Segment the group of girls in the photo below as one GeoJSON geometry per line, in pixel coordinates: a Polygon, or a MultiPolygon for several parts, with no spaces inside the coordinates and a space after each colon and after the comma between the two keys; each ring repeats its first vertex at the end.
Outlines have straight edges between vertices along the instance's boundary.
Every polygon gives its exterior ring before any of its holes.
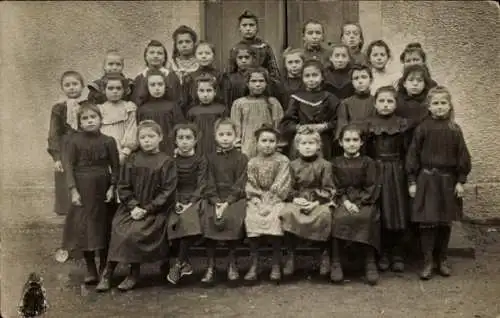
{"type": "Polygon", "coordinates": [[[238,23],[243,39],[232,48],[230,62],[224,74],[214,67],[214,47],[208,42],[198,41],[196,33],[185,25],[173,32],[173,59],[169,61],[165,47],[158,41],[150,41],[143,52],[147,68],[132,81],[123,75],[124,58],[114,49],[105,56],[103,77],[91,83],[87,100],[82,99],[83,77],[75,71],[64,72],[60,86],[68,99],[53,106],[49,136],[49,151],[55,162],[56,212],[66,215],[62,247],[69,251],[82,250],[87,267],[86,284],[98,283],[97,291],[109,291],[114,270],[119,262],[129,264],[130,272],[117,288],[128,291],[138,283],[141,263],[160,261],[170,283],[174,284],[193,272],[188,250],[203,236],[209,263],[201,282],[211,285],[215,282],[215,253],[218,242],[228,246],[227,280],[233,282],[240,279],[235,249],[245,237],[250,249],[250,267],[243,280],[250,282],[258,280],[260,238],[267,238],[272,247],[271,281],[293,275],[295,268],[295,249],[299,240],[314,241],[321,247],[319,273],[337,283],[343,282],[342,253],[346,248],[363,251],[367,283],[377,284],[380,270],[404,271],[404,238],[412,224],[419,229],[420,245],[424,258],[420,278],[431,279],[435,264],[441,276],[451,275],[446,256],[452,221],[459,220],[462,214],[463,185],[471,169],[471,160],[461,129],[454,121],[450,91],[431,80],[424,50],[418,43],[409,44],[401,55],[403,73],[399,80],[385,71],[392,52],[382,39],[370,43],[364,54],[362,29],[357,23],[343,25],[340,44],[324,47],[324,27],[317,21],[308,21],[303,28],[304,48],[286,50],[283,54],[284,68],[281,76],[271,46],[258,37],[258,17],[247,11],[240,16],[238,23]],[[288,252],[283,263],[281,253],[283,241],[288,252]],[[98,253],[99,269],[94,261],[98,253]]]}

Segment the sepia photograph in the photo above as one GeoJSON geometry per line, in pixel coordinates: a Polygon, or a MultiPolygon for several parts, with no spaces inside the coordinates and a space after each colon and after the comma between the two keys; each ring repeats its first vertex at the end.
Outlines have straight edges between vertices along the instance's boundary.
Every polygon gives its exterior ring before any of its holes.
{"type": "Polygon", "coordinates": [[[289,0],[174,0],[162,1],[0,1],[0,132],[1,148],[0,317],[70,317],[345,318],[500,318],[500,70],[499,3],[495,1],[289,0]]]}

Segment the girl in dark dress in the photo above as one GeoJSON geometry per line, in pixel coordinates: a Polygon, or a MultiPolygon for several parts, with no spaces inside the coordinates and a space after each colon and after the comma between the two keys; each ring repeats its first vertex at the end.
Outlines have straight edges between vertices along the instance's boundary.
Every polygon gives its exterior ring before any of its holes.
{"type": "Polygon", "coordinates": [[[166,97],[171,100],[179,100],[182,92],[181,84],[176,74],[167,68],[168,56],[167,50],[163,44],[156,40],[151,40],[147,45],[144,51],[144,58],[146,65],[146,69],[139,73],[134,80],[134,89],[129,99],[138,107],[142,105],[146,101],[148,94],[147,74],[149,70],[158,70],[163,74],[166,79],[166,86],[170,94],[166,97]]]}
{"type": "Polygon", "coordinates": [[[246,71],[250,68],[254,67],[256,63],[256,53],[254,49],[244,44],[237,44],[231,51],[230,60],[227,72],[224,73],[222,77],[222,81],[221,85],[224,96],[224,104],[231,110],[234,101],[237,99],[245,96],[247,92],[247,78],[246,71]]]}
{"type": "Polygon", "coordinates": [[[197,143],[196,154],[205,156],[210,154],[216,150],[216,142],[214,136],[214,125],[217,120],[228,116],[228,112],[227,107],[214,101],[216,96],[217,88],[217,84],[215,80],[212,76],[203,76],[203,75],[195,80],[196,82],[197,96],[195,100],[197,105],[190,109],[187,115],[187,120],[197,125],[198,129],[202,132],[197,143]]]}
{"type": "Polygon", "coordinates": [[[304,23],[302,32],[303,36],[303,55],[305,61],[310,60],[315,60],[320,61],[324,68],[328,64],[332,52],[330,48],[324,45],[325,35],[324,27],[319,21],[315,20],[309,20],[304,23]]]}
{"type": "Polygon", "coordinates": [[[341,30],[341,42],[345,45],[349,47],[350,53],[354,64],[361,64],[366,65],[368,60],[366,56],[362,51],[364,43],[364,38],[362,29],[359,23],[346,22],[342,25],[341,30]]]}
{"type": "Polygon", "coordinates": [[[457,221],[461,219],[463,214],[463,205],[464,185],[471,170],[471,158],[460,126],[453,121],[453,108],[450,92],[441,85],[430,90],[428,96],[428,103],[431,116],[426,119],[417,127],[406,157],[406,169],[408,176],[410,196],[414,198],[412,206],[411,221],[419,224],[420,230],[421,247],[424,257],[424,262],[420,275],[421,279],[426,280],[431,278],[435,260],[439,273],[443,276],[451,275],[451,269],[447,261],[447,251],[450,238],[452,221],[457,221]]]}
{"type": "Polygon", "coordinates": [[[100,132],[102,116],[98,108],[90,103],[80,106],[77,116],[78,124],[81,131],[73,135],[67,146],[67,154],[64,164],[67,180],[67,185],[70,190],[72,206],[65,220],[63,236],[63,249],[70,251],[82,251],[86,263],[87,271],[84,282],[87,284],[98,283],[98,274],[95,262],[95,252],[99,253],[100,263],[99,267],[103,270],[106,259],[106,250],[109,236],[108,213],[106,202],[112,202],[119,171],[119,156],[116,141],[111,137],[105,135],[100,132]]]}
{"type": "Polygon", "coordinates": [[[372,285],[377,284],[379,277],[375,257],[380,245],[380,215],[376,204],[379,192],[377,170],[377,165],[375,161],[368,157],[360,154],[360,149],[362,145],[362,130],[358,127],[348,124],[341,132],[339,142],[344,151],[344,155],[334,158],[332,162],[332,168],[333,178],[337,191],[336,195],[338,208],[335,210],[332,231],[332,260],[330,276],[332,282],[340,284],[343,280],[343,272],[341,264],[340,242],[345,241],[355,243],[355,247],[359,248],[363,251],[365,258],[365,270],[367,282],[372,285]]]}
{"type": "Polygon", "coordinates": [[[199,67],[198,61],[195,56],[195,47],[198,37],[195,31],[191,28],[185,25],[181,25],[173,32],[172,36],[173,44],[174,42],[172,53],[172,61],[170,65],[170,69],[176,76],[180,84],[183,85],[185,76],[197,70],[199,67]]]}
{"type": "Polygon", "coordinates": [[[354,94],[354,88],[352,84],[351,73],[351,63],[352,59],[350,55],[349,47],[342,44],[333,46],[332,50],[332,54],[325,70],[325,89],[339,99],[342,100],[351,96],[354,94]]]}
{"type": "Polygon", "coordinates": [[[97,291],[106,291],[110,289],[110,280],[118,262],[130,264],[130,273],[118,286],[119,290],[126,291],[135,287],[139,278],[141,263],[152,262],[163,260],[166,256],[168,247],[167,236],[167,221],[169,214],[174,213],[177,177],[176,168],[173,158],[160,151],[159,145],[162,138],[162,128],[152,120],[146,120],[139,124],[137,133],[140,146],[140,150],[129,156],[121,169],[121,174],[118,186],[118,193],[120,200],[120,205],[113,219],[110,245],[107,265],[96,288],[97,291]]]}
{"type": "MultiPolygon", "coordinates": [[[[124,63],[124,59],[120,52],[116,50],[107,50],[103,68],[105,74],[100,78],[92,82],[87,86],[89,93],[87,98],[91,103],[96,104],[104,104],[107,100],[105,90],[105,85],[106,81],[105,79],[108,74],[119,74],[124,77],[123,73],[124,63]]],[[[125,88],[123,99],[128,101],[133,90],[133,80],[127,78],[128,83],[125,88]]]]}
{"type": "Polygon", "coordinates": [[[205,197],[209,201],[203,217],[203,230],[204,236],[207,240],[208,268],[202,280],[204,284],[213,284],[215,276],[215,249],[218,241],[227,242],[229,248],[227,277],[228,281],[233,282],[239,279],[239,275],[236,260],[235,250],[237,242],[244,237],[244,226],[246,204],[245,185],[247,181],[247,168],[248,158],[234,147],[236,136],[236,125],[228,119],[218,119],[215,124],[215,138],[218,149],[208,155],[208,180],[205,197]]]}
{"type": "Polygon", "coordinates": [[[173,156],[175,147],[170,137],[171,137],[175,125],[184,121],[184,117],[182,113],[180,102],[171,98],[171,96],[175,95],[167,84],[167,79],[161,71],[153,69],[148,72],[146,78],[148,89],[148,94],[143,105],[139,106],[137,112],[137,122],[145,120],[152,120],[159,124],[162,129],[162,135],[163,137],[160,143],[160,151],[165,153],[170,156],[173,156]]]}
{"type": "Polygon", "coordinates": [[[50,118],[50,123],[48,135],[48,151],[54,162],[54,177],[55,191],[54,212],[58,215],[66,215],[70,207],[70,196],[66,182],[66,177],[63,163],[66,151],[66,147],[71,135],[72,135],[78,130],[77,113],[80,107],[80,103],[83,101],[82,94],[84,82],[81,74],[75,71],[68,71],[63,73],[60,80],[61,88],[66,96],[65,100],[57,103],[52,108],[50,118]]]}
{"type": "Polygon", "coordinates": [[[379,260],[379,267],[383,272],[391,267],[393,272],[404,272],[403,246],[402,245],[405,233],[408,228],[410,218],[406,174],[404,168],[404,162],[408,143],[407,126],[406,120],[394,114],[396,107],[396,91],[393,86],[383,86],[377,90],[375,97],[375,105],[376,113],[368,121],[369,137],[367,143],[367,155],[378,162],[381,190],[379,204],[381,212],[381,256],[379,260]]]}
{"type": "MultiPolygon", "coordinates": [[[[307,126],[320,133],[322,141],[322,156],[328,160],[332,157],[332,148],[334,135],[337,123],[337,111],[340,101],[333,95],[322,89],[323,75],[320,61],[310,60],[305,62],[302,74],[304,88],[290,96],[290,103],[280,125],[281,132],[286,136],[286,140],[291,140],[297,131],[298,127],[307,126]]],[[[297,156],[295,148],[291,147],[290,154],[290,158],[294,159],[297,156]]]]}
{"type": "Polygon", "coordinates": [[[283,53],[283,59],[285,72],[281,79],[279,87],[279,94],[277,97],[283,107],[285,111],[289,104],[290,95],[297,92],[302,88],[303,84],[302,76],[302,71],[304,63],[304,58],[302,49],[295,49],[287,48],[283,53]]]}
{"type": "Polygon", "coordinates": [[[193,270],[188,258],[189,249],[196,239],[202,234],[202,230],[200,217],[204,212],[206,204],[202,199],[206,186],[207,180],[207,163],[204,156],[196,154],[195,150],[195,146],[199,137],[199,132],[197,128],[194,124],[178,124],[174,129],[174,137],[177,148],[175,152],[175,161],[177,169],[177,184],[176,211],[169,216],[167,233],[169,240],[174,240],[173,244],[178,246],[179,249],[176,262],[172,265],[166,279],[173,284],[177,284],[182,276],[188,275],[192,274],[193,270]]]}
{"type": "MultiPolygon", "coordinates": [[[[408,66],[415,65],[419,65],[424,66],[429,74],[431,78],[429,68],[427,62],[427,56],[420,43],[416,42],[414,43],[409,43],[402,52],[400,56],[400,61],[403,66],[403,72],[408,66]]],[[[434,80],[430,79],[429,89],[434,87],[438,85],[434,80]]]]}

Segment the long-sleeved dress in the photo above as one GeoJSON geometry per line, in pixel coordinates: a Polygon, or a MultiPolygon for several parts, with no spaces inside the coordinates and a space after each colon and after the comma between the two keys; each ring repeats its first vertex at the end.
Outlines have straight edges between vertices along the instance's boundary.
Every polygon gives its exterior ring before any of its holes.
{"type": "Polygon", "coordinates": [[[283,77],[279,83],[278,91],[276,96],[280,102],[286,112],[290,101],[290,96],[295,93],[299,92],[303,87],[303,81],[301,76],[293,77],[287,75],[283,77]]]}
{"type": "Polygon", "coordinates": [[[351,70],[350,65],[343,69],[334,69],[331,64],[325,68],[324,75],[324,89],[334,95],[340,100],[346,99],[354,94],[355,90],[353,86],[350,71],[351,70]]]}
{"type": "Polygon", "coordinates": [[[316,60],[320,61],[323,65],[325,68],[330,62],[330,58],[332,54],[332,50],[328,47],[322,45],[317,47],[309,46],[305,46],[303,49],[303,53],[304,59],[305,61],[310,60],[316,60]]]}
{"type": "Polygon", "coordinates": [[[133,102],[127,101],[120,101],[116,103],[106,102],[103,104],[98,105],[102,115],[102,125],[100,129],[103,134],[113,137],[117,143],[118,151],[129,154],[136,149],[138,145],[137,136],[136,106],[133,102]]]}
{"type": "MultiPolygon", "coordinates": [[[[105,103],[107,101],[104,84],[105,84],[105,79],[106,75],[104,75],[98,79],[91,82],[87,87],[89,91],[87,99],[90,102],[96,105],[105,103]]],[[[123,100],[130,100],[130,97],[134,89],[134,83],[132,79],[127,78],[128,85],[124,89],[124,95],[123,100]]],[[[124,74],[119,74],[122,76],[126,78],[124,74]]]]}
{"type": "Polygon", "coordinates": [[[246,200],[245,187],[247,180],[247,172],[248,158],[237,149],[234,148],[229,150],[219,149],[211,153],[208,157],[208,180],[206,190],[204,195],[208,202],[203,217],[203,229],[204,237],[215,240],[237,240],[243,238],[244,234],[244,223],[246,212],[246,200]],[[228,206],[223,213],[222,220],[217,220],[216,215],[215,204],[227,202],[228,206]]]}
{"type": "MultiPolygon", "coordinates": [[[[71,137],[77,131],[77,125],[76,114],[78,106],[78,101],[61,102],[54,105],[51,110],[49,131],[48,136],[48,146],[47,150],[54,162],[59,161],[63,162],[65,155],[67,145],[71,137]],[[68,108],[69,108],[69,112],[73,112],[74,123],[70,120],[68,120],[68,108]],[[68,106],[68,102],[73,105],[68,106]]],[[[66,182],[66,172],[56,172],[54,174],[55,195],[54,208],[54,212],[59,215],[66,215],[70,207],[70,196],[66,182]]]]}
{"type": "Polygon", "coordinates": [[[221,80],[221,87],[224,103],[229,109],[230,112],[235,100],[244,97],[247,93],[246,71],[236,71],[234,72],[227,72],[222,75],[221,80]]]}
{"type": "Polygon", "coordinates": [[[194,152],[188,156],[176,155],[175,160],[177,171],[177,190],[176,201],[183,204],[192,203],[190,207],[180,214],[176,213],[171,213],[168,222],[168,236],[170,240],[191,236],[202,235],[201,218],[206,207],[206,203],[202,201],[207,182],[207,162],[204,156],[197,155],[194,152]]]}
{"type": "MultiPolygon", "coordinates": [[[[268,72],[271,78],[279,79],[280,75],[278,64],[275,56],[273,51],[271,47],[267,42],[257,36],[252,39],[243,39],[230,50],[236,50],[234,48],[242,45],[246,45],[252,48],[256,53],[256,65],[265,68],[268,72]]],[[[234,52],[230,52],[230,56],[235,56],[234,52]]],[[[231,65],[233,61],[229,61],[229,65],[231,65]]]]}
{"type": "Polygon", "coordinates": [[[161,98],[155,98],[149,97],[149,99],[137,109],[137,122],[139,123],[144,120],[153,120],[161,126],[163,134],[163,139],[160,143],[160,150],[170,156],[173,156],[174,148],[175,148],[174,144],[173,129],[176,124],[184,122],[185,119],[182,113],[180,104],[178,102],[174,101],[165,100],[161,98]]]}
{"type": "Polygon", "coordinates": [[[245,223],[246,231],[248,237],[257,237],[262,235],[283,236],[283,231],[281,225],[280,216],[285,205],[285,201],[289,194],[292,184],[289,159],[280,153],[276,153],[268,157],[258,156],[249,160],[247,174],[248,179],[245,188],[247,200],[245,223]],[[259,198],[258,204],[253,202],[253,198],[259,198]]]}
{"type": "Polygon", "coordinates": [[[71,206],[65,221],[63,236],[63,249],[70,251],[94,251],[106,248],[109,237],[109,223],[110,219],[106,202],[106,193],[110,186],[116,184],[119,172],[119,162],[117,146],[114,139],[99,132],[78,132],[72,137],[67,146],[67,155],[64,164],[67,180],[68,189],[76,188],[80,195],[82,206],[71,206]]]}
{"type": "MultiPolygon", "coordinates": [[[[328,160],[332,157],[332,153],[334,138],[337,122],[337,112],[340,102],[335,96],[323,90],[313,91],[308,91],[302,90],[290,96],[290,103],[284,116],[280,124],[280,129],[285,140],[292,141],[296,133],[298,125],[319,124],[327,124],[326,129],[320,133],[322,144],[322,153],[324,158],[328,160]]],[[[290,158],[296,158],[297,156],[295,147],[292,145],[290,148],[290,158]]]]}
{"type": "Polygon", "coordinates": [[[388,116],[384,116],[377,114],[370,118],[368,122],[369,136],[367,142],[367,155],[377,162],[379,170],[379,177],[380,193],[379,202],[382,228],[390,230],[405,230],[409,224],[410,216],[408,186],[404,164],[408,142],[408,128],[406,120],[393,114],[388,116]]]}
{"type": "Polygon", "coordinates": [[[377,163],[369,157],[363,156],[348,158],[344,156],[340,156],[333,159],[332,164],[332,168],[333,180],[337,190],[337,207],[334,213],[334,218],[332,230],[332,234],[334,238],[366,244],[372,246],[378,250],[380,246],[380,214],[376,203],[378,198],[379,192],[377,170],[377,163]],[[344,200],[348,200],[359,208],[359,213],[350,213],[344,206],[344,200]]]}
{"type": "Polygon", "coordinates": [[[368,92],[365,93],[355,92],[355,94],[347,98],[342,101],[338,110],[337,117],[338,119],[336,132],[335,139],[338,139],[342,128],[349,124],[354,124],[359,125],[362,129],[367,130],[367,120],[375,114],[375,107],[374,109],[375,100],[373,96],[368,92]]]}
{"type": "Polygon", "coordinates": [[[254,97],[246,96],[235,101],[231,110],[231,118],[237,126],[237,136],[241,141],[241,152],[251,158],[257,154],[256,146],[257,142],[253,133],[265,123],[270,124],[277,128],[283,117],[283,111],[282,107],[277,99],[273,97],[254,97]]]}
{"type": "Polygon", "coordinates": [[[311,202],[318,201],[319,205],[307,213],[302,212],[302,207],[293,203],[287,203],[282,211],[281,217],[283,230],[294,234],[302,238],[317,241],[326,241],[331,237],[332,215],[332,208],[335,190],[332,177],[331,163],[317,156],[311,157],[299,158],[291,162],[292,188],[290,195],[290,199],[299,198],[303,198],[311,202]]]}
{"type": "Polygon", "coordinates": [[[397,100],[396,98],[397,105],[395,113],[398,116],[406,119],[410,130],[414,129],[423,121],[429,116],[428,108],[425,103],[426,98],[428,91],[424,90],[421,94],[415,96],[411,96],[406,93],[406,89],[403,89],[398,92],[397,100]]]}
{"type": "Polygon", "coordinates": [[[448,119],[437,119],[429,117],[416,128],[406,158],[406,168],[409,183],[416,182],[417,192],[412,204],[411,221],[419,223],[446,223],[461,219],[463,211],[462,199],[454,195],[456,182],[465,183],[471,170],[471,158],[461,128],[448,119]]]}
{"type": "Polygon", "coordinates": [[[121,168],[120,179],[118,186],[118,193],[121,203],[113,219],[110,245],[108,255],[110,261],[129,263],[135,263],[152,262],[165,259],[168,250],[167,233],[167,221],[170,214],[175,213],[177,174],[174,159],[162,152],[156,153],[146,153],[141,150],[132,154],[121,168]],[[144,218],[140,220],[134,220],[129,213],[136,207],[144,208],[147,212],[144,218]]]}
{"type": "Polygon", "coordinates": [[[228,113],[227,109],[223,104],[213,103],[209,105],[197,105],[190,109],[187,115],[187,120],[196,124],[201,134],[197,141],[196,152],[201,155],[208,155],[216,150],[215,131],[215,123],[218,119],[227,117],[228,113]]]}
{"type": "MultiPolygon", "coordinates": [[[[130,101],[139,107],[147,100],[149,95],[147,81],[148,67],[145,70],[138,74],[134,80],[134,88],[130,97],[130,101]]],[[[164,75],[166,79],[166,93],[164,98],[169,100],[176,101],[180,100],[182,93],[182,89],[181,84],[178,78],[174,72],[164,67],[159,69],[164,75]]]]}

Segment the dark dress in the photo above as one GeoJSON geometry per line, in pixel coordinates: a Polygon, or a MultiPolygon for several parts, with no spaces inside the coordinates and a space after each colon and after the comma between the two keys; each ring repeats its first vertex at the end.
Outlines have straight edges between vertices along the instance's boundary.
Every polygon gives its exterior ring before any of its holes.
{"type": "Polygon", "coordinates": [[[340,156],[333,159],[332,164],[332,170],[333,178],[337,191],[337,202],[338,208],[335,210],[332,230],[332,234],[334,238],[371,245],[378,250],[380,246],[380,215],[376,204],[379,192],[378,186],[377,165],[375,161],[370,158],[365,156],[361,156],[350,158],[344,156],[340,156]],[[345,208],[343,203],[346,199],[357,205],[359,209],[359,213],[352,214],[345,208]]]}
{"type": "Polygon", "coordinates": [[[180,107],[179,103],[160,98],[160,99],[149,97],[149,99],[137,109],[137,122],[139,123],[144,120],[152,120],[159,124],[162,129],[163,135],[163,139],[160,143],[160,150],[170,156],[173,156],[175,146],[174,145],[173,129],[176,124],[184,122],[185,120],[180,107]]]}
{"type": "Polygon", "coordinates": [[[177,202],[184,204],[193,203],[190,207],[181,214],[175,213],[170,214],[168,222],[168,236],[170,240],[175,239],[202,234],[201,221],[200,219],[206,207],[206,203],[202,201],[202,196],[205,190],[207,181],[207,163],[204,156],[194,154],[189,156],[176,155],[175,159],[177,170],[177,202]]]}
{"type": "MultiPolygon", "coordinates": [[[[65,155],[68,141],[72,135],[76,132],[67,122],[67,107],[65,102],[56,104],[52,107],[48,137],[48,151],[54,162],[59,161],[63,162],[65,155]]],[[[54,172],[55,195],[54,212],[59,215],[65,215],[67,214],[71,204],[70,196],[66,182],[66,172],[54,172]]]]}
{"type": "Polygon", "coordinates": [[[291,162],[292,186],[292,190],[289,196],[291,202],[287,203],[282,212],[281,218],[283,230],[294,234],[302,238],[317,241],[326,241],[331,237],[332,215],[332,209],[335,190],[332,177],[331,163],[317,156],[303,158],[299,158],[291,162]],[[311,202],[318,201],[319,205],[308,213],[302,212],[302,207],[293,203],[293,198],[303,198],[311,202]]]}
{"type": "Polygon", "coordinates": [[[382,228],[390,230],[405,230],[408,226],[410,217],[408,187],[404,164],[408,142],[407,127],[406,120],[393,114],[388,116],[384,116],[376,114],[368,120],[369,133],[369,137],[367,141],[367,154],[378,163],[380,182],[380,193],[379,202],[382,228]]]}
{"type": "Polygon", "coordinates": [[[449,222],[462,219],[462,200],[454,194],[456,182],[465,183],[471,170],[471,158],[461,128],[455,123],[447,119],[436,119],[429,117],[416,128],[416,129],[406,157],[406,166],[409,182],[416,182],[417,190],[413,203],[411,215],[411,221],[419,223],[428,223],[449,222]]]}
{"type": "Polygon", "coordinates": [[[197,154],[208,155],[216,150],[215,133],[215,129],[214,125],[217,119],[228,117],[227,108],[221,104],[211,104],[209,105],[199,105],[190,109],[187,115],[187,120],[196,124],[201,134],[197,141],[196,150],[197,154]]]}
{"type": "MultiPolygon", "coordinates": [[[[301,125],[327,123],[327,129],[320,133],[322,141],[322,149],[323,157],[328,160],[332,157],[332,151],[333,143],[337,122],[337,112],[340,102],[335,96],[323,90],[313,91],[315,92],[303,90],[291,95],[290,99],[290,103],[280,125],[280,129],[284,136],[284,140],[293,140],[297,129],[297,125],[301,125]]],[[[290,157],[293,158],[297,157],[293,144],[290,151],[290,157]]]]}
{"type": "Polygon", "coordinates": [[[287,76],[282,77],[280,82],[278,82],[278,88],[275,97],[279,100],[285,112],[290,102],[290,96],[295,93],[301,90],[303,86],[303,81],[301,76],[295,77],[291,77],[287,76]]]}
{"type": "MultiPolygon", "coordinates": [[[[134,103],[138,108],[147,101],[149,94],[147,83],[147,69],[142,72],[138,74],[134,80],[134,89],[130,97],[130,101],[134,102],[134,103]]],[[[165,68],[161,68],[160,70],[166,78],[166,92],[163,99],[174,101],[180,101],[182,94],[182,88],[179,79],[175,73],[165,68]]]]}
{"type": "Polygon", "coordinates": [[[129,263],[137,263],[152,262],[165,259],[168,247],[167,236],[167,220],[169,215],[175,211],[175,203],[177,176],[175,163],[173,158],[161,152],[157,153],[147,153],[139,151],[132,154],[121,168],[121,174],[118,186],[118,193],[121,203],[113,219],[110,245],[108,257],[110,261],[129,263]],[[135,220],[131,217],[130,213],[136,206],[148,211],[142,220],[135,220]]]}
{"type": "Polygon", "coordinates": [[[348,124],[355,124],[361,126],[365,131],[367,128],[367,119],[375,115],[375,109],[374,107],[375,101],[374,97],[369,93],[371,92],[363,93],[355,92],[355,94],[343,100],[342,101],[339,108],[337,113],[338,121],[336,133],[335,138],[338,139],[340,134],[341,129],[348,124]]]}
{"type": "Polygon", "coordinates": [[[406,119],[410,130],[414,129],[423,121],[429,116],[428,108],[425,103],[428,90],[424,90],[421,94],[415,96],[411,96],[406,93],[406,89],[404,88],[398,91],[397,102],[397,107],[395,111],[395,115],[406,119]]]}
{"type": "Polygon", "coordinates": [[[93,251],[106,248],[109,237],[109,216],[106,201],[106,193],[111,185],[115,185],[118,178],[119,168],[119,157],[116,143],[114,139],[99,132],[77,132],[68,144],[67,157],[64,164],[66,172],[68,189],[76,188],[80,194],[82,206],[71,206],[65,221],[63,236],[63,249],[70,251],[93,251]]]}
{"type": "MultiPolygon", "coordinates": [[[[254,37],[253,39],[243,39],[230,50],[234,50],[238,46],[245,45],[249,46],[256,52],[257,56],[257,66],[260,66],[264,68],[268,71],[271,78],[279,79],[280,75],[278,64],[276,58],[272,49],[270,45],[265,41],[258,37],[254,37]]],[[[234,52],[230,52],[230,56],[235,56],[234,52]]],[[[229,61],[229,65],[231,65],[233,61],[229,61]]]]}
{"type": "MultiPolygon", "coordinates": [[[[99,79],[95,80],[90,83],[87,87],[89,91],[88,98],[87,96],[88,101],[96,105],[105,103],[107,100],[105,92],[105,74],[99,79]]],[[[127,78],[128,84],[125,89],[125,93],[122,99],[128,101],[130,100],[130,96],[134,89],[134,80],[127,78]]],[[[123,74],[119,74],[122,76],[126,78],[123,74]]]]}
{"type": "Polygon", "coordinates": [[[193,106],[195,106],[198,99],[197,94],[196,79],[201,76],[206,77],[212,76],[216,81],[216,95],[215,102],[220,103],[224,103],[224,100],[221,88],[222,75],[217,69],[212,66],[201,66],[195,71],[184,76],[184,80],[182,86],[182,105],[183,113],[186,115],[193,106]]]}
{"type": "Polygon", "coordinates": [[[331,64],[325,68],[324,75],[324,89],[334,95],[339,99],[342,100],[354,95],[355,91],[354,86],[353,88],[350,72],[350,65],[343,69],[334,69],[331,64]]]}
{"type": "Polygon", "coordinates": [[[231,111],[234,101],[246,95],[247,90],[246,75],[244,71],[238,71],[236,72],[223,74],[221,82],[221,86],[224,100],[224,104],[227,105],[229,112],[231,111]]]}
{"type": "Polygon", "coordinates": [[[332,54],[332,50],[328,47],[322,46],[318,46],[320,47],[307,47],[303,48],[303,51],[304,61],[311,60],[316,60],[320,61],[323,65],[325,68],[330,62],[330,58],[332,54]]]}
{"type": "Polygon", "coordinates": [[[248,158],[236,148],[229,150],[219,150],[215,151],[208,156],[208,181],[205,196],[207,200],[207,208],[204,212],[202,224],[204,237],[215,240],[237,240],[243,238],[244,234],[244,222],[246,213],[246,198],[245,187],[247,180],[247,170],[248,158]],[[229,204],[223,213],[222,222],[216,220],[215,204],[226,202],[229,204]]]}

